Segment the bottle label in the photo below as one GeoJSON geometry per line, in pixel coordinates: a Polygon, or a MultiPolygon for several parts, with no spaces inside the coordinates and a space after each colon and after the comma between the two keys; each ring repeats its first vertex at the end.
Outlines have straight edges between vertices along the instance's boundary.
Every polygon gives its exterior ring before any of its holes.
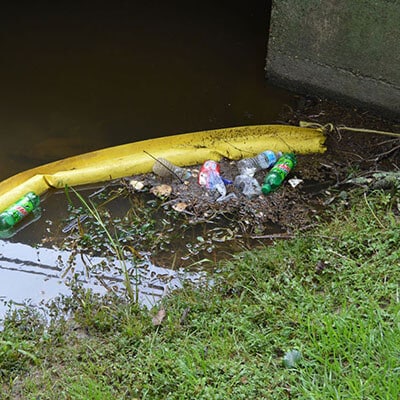
{"type": "Polygon", "coordinates": [[[220,165],[216,162],[212,160],[207,160],[202,166],[199,173],[198,178],[198,182],[201,186],[205,186],[208,190],[217,190],[222,196],[226,196],[226,188],[224,183],[220,175],[220,165]]]}
{"type": "Polygon", "coordinates": [[[18,213],[23,217],[27,216],[29,214],[30,210],[31,207],[27,207],[25,208],[19,205],[16,205],[15,210],[18,213]]]}
{"type": "Polygon", "coordinates": [[[0,238],[6,238],[10,237],[17,232],[12,228],[28,215],[39,205],[40,201],[39,197],[34,194],[33,192],[29,192],[22,198],[5,210],[0,214],[0,238]]]}
{"type": "Polygon", "coordinates": [[[34,206],[32,202],[26,199],[21,200],[23,201],[18,202],[11,207],[8,211],[6,209],[5,213],[8,214],[7,221],[8,219],[8,223],[13,225],[17,223],[27,216],[29,213],[33,211],[34,206]]]}
{"type": "Polygon", "coordinates": [[[267,159],[268,159],[268,166],[275,164],[277,160],[275,153],[272,151],[265,151],[264,154],[265,154],[267,159]]]}
{"type": "Polygon", "coordinates": [[[219,164],[212,160],[205,161],[201,168],[198,177],[198,183],[203,186],[205,186],[208,188],[214,188],[215,184],[216,177],[219,177],[220,172],[220,168],[219,164]]]}
{"type": "Polygon", "coordinates": [[[276,168],[281,170],[282,171],[286,174],[290,173],[291,167],[290,165],[286,163],[281,163],[283,164],[278,164],[277,163],[276,168]]]}

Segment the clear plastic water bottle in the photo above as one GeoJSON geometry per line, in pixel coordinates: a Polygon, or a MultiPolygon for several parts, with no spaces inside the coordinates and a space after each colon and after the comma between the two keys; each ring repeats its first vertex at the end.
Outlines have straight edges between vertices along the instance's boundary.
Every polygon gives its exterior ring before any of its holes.
{"type": "Polygon", "coordinates": [[[40,197],[33,192],[29,192],[21,198],[15,203],[9,207],[0,214],[0,236],[3,237],[11,236],[11,231],[13,227],[23,219],[36,210],[40,204],[40,197]]]}
{"type": "Polygon", "coordinates": [[[282,183],[291,170],[296,166],[297,162],[296,156],[292,153],[286,153],[281,156],[276,163],[265,177],[264,182],[261,189],[263,194],[268,194],[275,191],[282,183]]]}
{"type": "Polygon", "coordinates": [[[179,167],[175,165],[169,161],[163,158],[158,158],[152,168],[153,172],[157,175],[164,177],[176,177],[183,181],[189,179],[191,175],[190,171],[186,169],[179,167]]]}
{"type": "Polygon", "coordinates": [[[267,150],[254,157],[242,159],[237,162],[237,167],[241,175],[246,175],[253,176],[257,171],[264,170],[274,165],[279,158],[280,158],[283,153],[279,152],[276,153],[270,150],[267,150]]]}
{"type": "Polygon", "coordinates": [[[234,184],[245,196],[249,198],[260,195],[261,193],[261,187],[258,182],[254,177],[244,174],[243,175],[239,175],[235,177],[234,184]]]}

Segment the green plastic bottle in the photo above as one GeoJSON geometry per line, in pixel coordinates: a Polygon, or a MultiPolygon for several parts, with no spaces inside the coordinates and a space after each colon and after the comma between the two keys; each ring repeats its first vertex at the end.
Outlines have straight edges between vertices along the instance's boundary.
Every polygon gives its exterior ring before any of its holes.
{"type": "Polygon", "coordinates": [[[284,153],[278,160],[273,167],[266,176],[263,184],[261,189],[263,194],[267,195],[275,191],[282,183],[291,170],[296,166],[297,162],[296,156],[292,153],[284,153]]]}
{"type": "Polygon", "coordinates": [[[9,207],[0,214],[0,235],[3,237],[9,236],[6,234],[19,222],[31,213],[35,211],[38,207],[40,203],[40,197],[33,192],[29,192],[21,198],[15,203],[9,207]]]}

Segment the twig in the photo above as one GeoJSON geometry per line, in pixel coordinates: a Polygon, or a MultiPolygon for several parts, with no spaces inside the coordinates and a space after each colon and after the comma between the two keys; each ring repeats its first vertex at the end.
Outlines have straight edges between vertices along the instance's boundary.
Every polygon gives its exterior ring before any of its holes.
{"type": "Polygon", "coordinates": [[[354,260],[346,256],[335,251],[331,249],[327,249],[327,251],[341,258],[345,259],[349,261],[354,261],[354,260]]]}
{"type": "MultiPolygon", "coordinates": [[[[287,239],[294,238],[294,236],[295,235],[286,233],[280,234],[282,233],[275,233],[277,234],[259,235],[253,235],[249,236],[249,238],[254,239],[287,239]]],[[[240,235],[235,235],[235,238],[242,238],[246,236],[247,235],[242,235],[238,234],[240,235]]]]}
{"type": "Polygon", "coordinates": [[[378,223],[381,227],[383,229],[385,229],[385,227],[379,219],[374,212],[372,208],[368,202],[367,197],[365,191],[364,193],[364,199],[367,206],[378,223]]]}
{"type": "Polygon", "coordinates": [[[191,307],[186,307],[188,308],[185,308],[183,312],[179,321],[179,324],[182,325],[183,325],[191,309],[189,308],[191,307]]]}
{"type": "Polygon", "coordinates": [[[398,146],[397,146],[393,148],[388,151],[377,155],[376,158],[372,159],[365,160],[368,161],[373,161],[377,160],[377,159],[387,155],[399,149],[400,149],[400,145],[398,146]]]}
{"type": "Polygon", "coordinates": [[[395,138],[397,139],[384,140],[386,141],[381,142],[376,144],[376,146],[379,146],[387,144],[394,142],[396,142],[400,139],[395,138]]]}

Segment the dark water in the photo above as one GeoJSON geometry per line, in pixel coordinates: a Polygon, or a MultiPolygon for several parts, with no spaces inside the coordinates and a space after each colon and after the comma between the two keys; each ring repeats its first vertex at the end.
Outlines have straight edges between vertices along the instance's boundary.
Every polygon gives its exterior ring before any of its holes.
{"type": "Polygon", "coordinates": [[[170,2],[107,1],[57,2],[39,0],[33,1],[8,2],[3,8],[0,18],[0,67],[1,85],[0,110],[0,135],[3,149],[0,165],[0,180],[25,169],[64,157],[105,147],[158,136],[231,126],[274,122],[283,104],[292,102],[291,94],[266,84],[264,75],[270,2],[256,0],[245,2],[232,1],[170,2]]]}
{"type": "MultiPolygon", "coordinates": [[[[270,2],[258,0],[246,1],[210,1],[195,2],[83,1],[76,2],[40,0],[9,2],[3,5],[0,17],[0,68],[1,86],[0,109],[0,134],[2,153],[0,160],[0,180],[29,168],[65,157],[101,148],[153,137],[231,126],[274,123],[283,105],[293,103],[293,94],[268,85],[264,77],[270,2]]],[[[66,215],[66,201],[62,194],[51,196],[43,202],[43,217],[8,241],[0,241],[0,269],[3,285],[0,289],[0,299],[9,299],[10,281],[39,282],[35,289],[47,299],[55,289],[53,285],[44,290],[40,285],[49,279],[44,272],[47,268],[31,248],[66,215]],[[25,271],[33,262],[37,267],[25,271]]],[[[25,286],[16,285],[11,291],[19,298],[29,292],[25,286]]]]}

